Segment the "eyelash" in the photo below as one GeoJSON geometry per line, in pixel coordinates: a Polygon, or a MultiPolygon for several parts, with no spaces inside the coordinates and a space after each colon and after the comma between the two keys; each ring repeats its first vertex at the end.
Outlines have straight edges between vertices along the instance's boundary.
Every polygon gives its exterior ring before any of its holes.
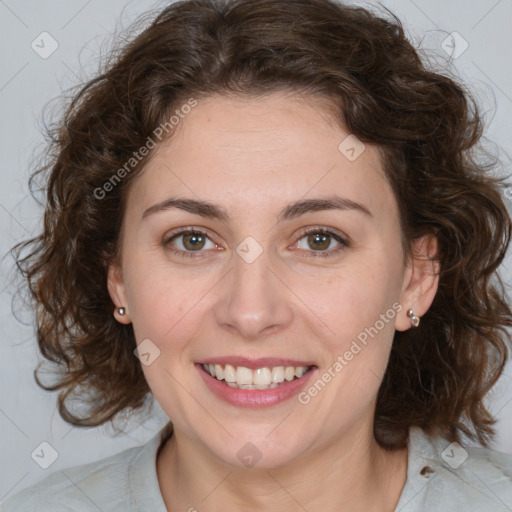
{"type": "Polygon", "coordinates": [[[306,251],[305,257],[309,258],[326,257],[332,257],[338,255],[342,251],[349,247],[349,243],[348,240],[333,232],[328,229],[317,227],[309,228],[303,231],[298,237],[297,242],[303,238],[311,234],[319,234],[326,235],[335,240],[340,244],[336,249],[327,251],[306,251]]]}
{"type": "MultiPolygon", "coordinates": [[[[325,228],[315,227],[303,231],[299,236],[296,243],[303,238],[311,234],[320,234],[328,236],[339,242],[340,246],[334,250],[326,251],[306,251],[308,254],[303,255],[307,258],[330,257],[337,255],[337,254],[350,246],[348,241],[339,235],[325,228]]],[[[179,256],[188,258],[201,257],[200,253],[205,251],[185,251],[172,248],[169,244],[176,238],[189,234],[198,234],[210,239],[216,245],[206,231],[199,228],[188,228],[172,233],[164,239],[163,243],[165,247],[168,247],[171,252],[179,256]]]]}
{"type": "Polygon", "coordinates": [[[208,233],[198,228],[188,228],[172,233],[164,239],[164,246],[168,248],[171,252],[181,257],[192,258],[201,257],[200,253],[205,251],[185,251],[177,249],[172,248],[170,244],[175,238],[189,234],[197,234],[201,235],[210,239],[208,233]]]}

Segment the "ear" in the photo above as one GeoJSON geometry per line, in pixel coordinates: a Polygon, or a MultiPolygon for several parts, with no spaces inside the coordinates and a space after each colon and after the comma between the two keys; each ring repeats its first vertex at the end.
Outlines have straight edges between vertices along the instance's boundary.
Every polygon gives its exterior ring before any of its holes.
{"type": "Polygon", "coordinates": [[[126,294],[124,282],[120,265],[116,262],[111,262],[108,267],[107,284],[109,294],[115,306],[114,316],[117,321],[123,324],[127,324],[131,323],[126,297],[126,294]],[[127,312],[122,316],[118,311],[119,307],[124,307],[127,312]]]}
{"type": "Polygon", "coordinates": [[[415,240],[413,245],[411,258],[410,258],[404,278],[404,284],[400,299],[400,303],[403,307],[396,319],[395,328],[400,331],[404,331],[412,327],[411,319],[407,315],[408,310],[412,309],[415,315],[419,317],[423,316],[428,310],[432,303],[438,289],[440,265],[436,259],[438,252],[438,244],[437,239],[434,234],[427,234],[415,240]]]}

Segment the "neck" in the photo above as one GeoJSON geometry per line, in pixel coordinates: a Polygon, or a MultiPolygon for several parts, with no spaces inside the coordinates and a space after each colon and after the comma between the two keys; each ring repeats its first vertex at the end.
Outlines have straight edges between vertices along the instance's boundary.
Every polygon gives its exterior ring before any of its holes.
{"type": "Polygon", "coordinates": [[[204,447],[191,440],[178,430],[163,446],[157,461],[157,470],[160,486],[166,507],[170,511],[180,510],[210,512],[238,509],[249,511],[295,512],[302,509],[306,510],[345,511],[359,510],[385,512],[394,512],[406,479],[407,465],[407,450],[389,451],[383,449],[376,442],[371,431],[364,432],[355,429],[323,449],[306,454],[285,466],[273,468],[237,468],[222,462],[204,447]]]}

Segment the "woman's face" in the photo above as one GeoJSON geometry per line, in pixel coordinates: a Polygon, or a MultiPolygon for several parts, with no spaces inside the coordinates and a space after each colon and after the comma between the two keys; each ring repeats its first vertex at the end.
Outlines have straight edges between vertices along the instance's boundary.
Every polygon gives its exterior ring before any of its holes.
{"type": "Polygon", "coordinates": [[[409,328],[407,296],[413,271],[405,264],[396,200],[384,175],[378,149],[361,143],[333,121],[318,99],[275,93],[259,99],[215,96],[201,101],[181,119],[172,139],[160,145],[142,174],[131,184],[121,238],[122,265],[110,268],[109,287],[115,304],[127,307],[127,315],[118,320],[133,323],[145,375],[153,394],[175,425],[177,435],[230,464],[273,467],[306,457],[343,439],[371,434],[376,396],[386,367],[394,330],[409,328]],[[216,365],[219,380],[204,369],[207,364],[216,365]],[[245,382],[262,389],[242,389],[245,382]]]}

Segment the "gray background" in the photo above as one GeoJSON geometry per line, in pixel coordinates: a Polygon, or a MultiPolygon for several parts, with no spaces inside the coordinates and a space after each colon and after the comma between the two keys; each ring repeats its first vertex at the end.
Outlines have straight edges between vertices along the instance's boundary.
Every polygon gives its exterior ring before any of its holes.
{"type": "MultiPolygon", "coordinates": [[[[135,17],[150,8],[161,6],[163,2],[113,0],[108,2],[97,0],[0,0],[0,33],[1,43],[0,72],[0,166],[0,251],[3,256],[14,243],[38,231],[41,225],[41,211],[28,194],[27,181],[34,158],[42,148],[41,124],[43,108],[63,91],[91,76],[97,68],[98,58],[109,46],[114,32],[128,26],[135,17]],[[50,56],[45,55],[55,43],[46,36],[39,36],[43,32],[49,33],[59,46],[50,56]]],[[[16,319],[11,310],[13,260],[7,255],[0,263],[0,461],[0,501],[58,469],[95,460],[146,441],[166,422],[165,416],[157,405],[152,415],[141,415],[130,420],[128,434],[114,437],[110,428],[84,429],[74,428],[62,421],[57,413],[55,395],[40,390],[33,381],[32,372],[38,360],[30,310],[21,310],[16,319]],[[58,457],[48,470],[41,468],[30,455],[44,440],[54,448],[58,457]]],[[[486,114],[488,138],[505,163],[505,171],[512,172],[508,155],[512,155],[512,76],[510,56],[512,48],[510,22],[512,18],[512,0],[413,0],[387,0],[380,3],[399,15],[414,43],[425,50],[439,69],[447,66],[469,84],[486,114]],[[455,30],[463,39],[455,36],[455,46],[448,37],[455,30]],[[448,51],[456,58],[448,59],[448,51]]],[[[499,419],[496,449],[512,454],[512,369],[508,370],[489,399],[489,406],[499,419]]],[[[511,283],[512,268],[510,254],[502,269],[504,280],[511,283]]]]}

